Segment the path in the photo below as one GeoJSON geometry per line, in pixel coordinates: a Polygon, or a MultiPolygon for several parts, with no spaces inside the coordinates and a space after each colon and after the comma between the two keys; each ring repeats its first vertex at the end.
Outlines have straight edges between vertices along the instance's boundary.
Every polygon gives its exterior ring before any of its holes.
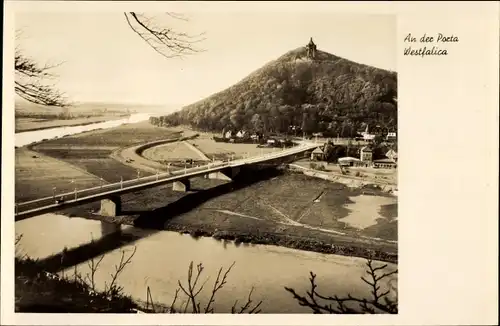
{"type": "Polygon", "coordinates": [[[147,159],[142,156],[138,154],[138,150],[143,147],[148,146],[159,146],[165,144],[179,141],[183,138],[191,137],[197,134],[191,131],[184,131],[182,137],[178,138],[172,138],[153,142],[149,143],[144,143],[122,148],[115,151],[109,156],[125,165],[131,166],[131,167],[155,173],[159,171],[168,172],[169,168],[163,164],[158,162],[147,159]]]}

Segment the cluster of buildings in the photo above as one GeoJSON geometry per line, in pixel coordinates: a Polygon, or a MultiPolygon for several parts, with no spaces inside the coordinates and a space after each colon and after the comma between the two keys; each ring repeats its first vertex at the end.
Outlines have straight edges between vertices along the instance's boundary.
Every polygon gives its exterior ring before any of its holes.
{"type": "Polygon", "coordinates": [[[240,130],[236,131],[228,130],[223,133],[222,137],[218,137],[214,136],[213,138],[216,142],[239,143],[244,143],[259,144],[259,147],[281,147],[285,146],[287,147],[292,145],[291,141],[287,139],[281,139],[281,137],[269,137],[257,132],[255,133],[250,133],[244,130],[240,130]]]}
{"type": "Polygon", "coordinates": [[[258,140],[263,136],[256,134],[258,133],[252,134],[250,135],[247,131],[243,130],[240,130],[236,132],[231,130],[227,130],[223,135],[223,137],[226,139],[247,139],[258,140]]]}
{"type": "MultiPolygon", "coordinates": [[[[341,166],[350,167],[363,167],[386,168],[388,169],[397,167],[397,159],[398,155],[397,152],[392,149],[388,150],[385,156],[387,157],[383,159],[373,160],[373,150],[369,146],[365,146],[360,149],[360,158],[352,157],[343,157],[338,159],[338,164],[341,166]]],[[[317,147],[311,154],[311,160],[321,161],[325,159],[325,153],[323,148],[317,147]]]]}
{"type": "MultiPolygon", "coordinates": [[[[359,138],[365,141],[370,142],[374,140],[377,135],[381,134],[381,132],[378,132],[370,133],[367,126],[364,132],[358,132],[360,136],[359,138]]],[[[388,141],[396,141],[397,139],[397,133],[394,131],[389,131],[385,136],[385,140],[388,141]]]]}

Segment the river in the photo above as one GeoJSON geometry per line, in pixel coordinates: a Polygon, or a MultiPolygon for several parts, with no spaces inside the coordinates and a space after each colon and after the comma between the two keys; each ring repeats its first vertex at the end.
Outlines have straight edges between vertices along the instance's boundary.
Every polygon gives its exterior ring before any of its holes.
{"type": "MultiPolygon", "coordinates": [[[[167,231],[149,231],[126,226],[122,228],[122,234],[135,236],[137,240],[131,244],[129,243],[107,253],[101,264],[96,276],[97,286],[103,288],[119,262],[123,250],[130,252],[135,246],[136,252],[131,262],[119,277],[118,283],[123,286],[124,292],[139,300],[146,301],[146,288],[150,287],[153,299],[157,303],[168,304],[172,301],[179,280],[185,283],[190,262],[202,263],[205,268],[202,277],[202,281],[208,278],[205,290],[200,293],[200,300],[206,304],[219,267],[227,268],[235,262],[226,284],[219,294],[214,307],[216,312],[230,312],[235,300],[242,304],[246,299],[251,288],[254,287],[252,298],[255,303],[263,299],[262,312],[269,313],[307,313],[312,311],[299,305],[283,287],[291,287],[303,294],[309,289],[309,271],[316,273],[321,292],[327,294],[368,296],[370,289],[359,278],[364,275],[366,268],[364,259],[309,252],[274,246],[237,244],[208,238],[196,239],[190,236],[167,231]]],[[[41,259],[62,252],[64,248],[73,248],[98,239],[106,232],[99,221],[76,218],[70,218],[60,215],[46,214],[15,223],[16,234],[24,235],[18,245],[22,252],[33,258],[41,259]]],[[[26,132],[16,134],[16,146],[22,146],[38,141],[103,128],[111,128],[126,123],[131,123],[148,120],[149,114],[133,114],[130,118],[82,126],[74,126],[26,132]]],[[[77,266],[78,272],[84,276],[89,272],[88,261],[77,266]]],[[[383,284],[383,288],[397,288],[397,277],[383,284]]],[[[74,267],[61,272],[68,276],[73,274],[74,267]]],[[[390,269],[396,269],[395,265],[389,264],[390,269]]]]}
{"type": "MultiPolygon", "coordinates": [[[[124,288],[124,292],[139,300],[146,300],[146,288],[150,287],[154,301],[165,304],[170,303],[178,286],[177,280],[186,281],[189,262],[202,263],[205,268],[200,282],[208,278],[206,289],[200,293],[201,302],[206,303],[219,267],[227,268],[235,262],[226,284],[217,298],[215,309],[220,312],[229,312],[235,300],[245,301],[249,290],[254,287],[252,298],[255,302],[262,300],[262,313],[309,313],[308,309],[300,306],[284,288],[285,286],[294,288],[301,293],[305,293],[309,286],[308,276],[310,271],[316,272],[321,293],[343,295],[350,293],[354,295],[367,296],[370,288],[359,279],[364,274],[366,260],[358,258],[323,254],[265,245],[237,245],[232,242],[217,241],[211,238],[194,238],[190,236],[168,231],[150,231],[129,227],[122,227],[122,233],[136,236],[138,240],[106,253],[96,276],[98,286],[102,287],[120,260],[122,249],[130,254],[135,246],[136,252],[131,262],[120,276],[118,282],[124,288]]],[[[92,239],[97,240],[102,235],[101,222],[77,218],[69,218],[61,215],[47,214],[16,223],[16,234],[23,234],[22,239],[18,245],[22,252],[34,258],[43,258],[62,251],[65,247],[70,248],[87,243],[92,239]]],[[[84,277],[90,270],[86,261],[76,268],[84,277]]],[[[69,268],[62,272],[67,276],[73,275],[75,268],[69,268]]],[[[397,278],[382,287],[397,287],[397,278]]],[[[389,264],[391,268],[396,268],[393,264],[389,264]]]]}
{"type": "Polygon", "coordinates": [[[77,126],[68,126],[39,130],[16,133],[15,136],[15,146],[19,147],[23,146],[46,139],[52,139],[57,137],[61,137],[98,129],[104,129],[116,127],[126,123],[134,123],[150,119],[150,114],[144,113],[139,113],[137,114],[133,114],[124,119],[120,119],[103,122],[77,126]]]}

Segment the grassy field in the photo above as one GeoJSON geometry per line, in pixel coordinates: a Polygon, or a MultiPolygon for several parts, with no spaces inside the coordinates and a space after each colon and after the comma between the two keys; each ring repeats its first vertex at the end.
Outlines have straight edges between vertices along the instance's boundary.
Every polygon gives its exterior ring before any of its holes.
{"type": "MultiPolygon", "coordinates": [[[[92,174],[102,178],[108,182],[118,182],[122,178],[126,180],[138,177],[137,169],[119,162],[109,157],[112,151],[120,148],[126,146],[169,138],[176,134],[176,132],[163,128],[150,126],[148,122],[140,122],[142,123],[129,124],[106,130],[99,130],[87,132],[80,134],[46,141],[32,147],[33,149],[48,156],[59,159],[85,170],[92,174]]],[[[140,176],[150,175],[150,173],[145,171],[141,171],[140,176]]]]}
{"type": "Polygon", "coordinates": [[[66,192],[73,191],[75,184],[82,188],[88,188],[99,185],[98,178],[76,167],[36,152],[23,148],[15,150],[15,197],[16,201],[26,201],[52,195],[54,186],[58,192],[66,192]]]}
{"type": "Polygon", "coordinates": [[[75,135],[60,138],[47,141],[37,146],[37,149],[47,146],[51,147],[55,145],[64,145],[68,146],[72,145],[77,146],[86,146],[90,147],[99,146],[109,146],[117,148],[136,144],[164,139],[171,137],[175,132],[165,128],[151,126],[146,120],[142,122],[123,125],[111,129],[90,131],[75,135]]]}
{"type": "Polygon", "coordinates": [[[203,159],[192,149],[182,142],[176,142],[163,145],[153,147],[145,150],[142,154],[145,158],[156,161],[178,161],[188,159],[198,161],[203,159]]]}
{"type": "Polygon", "coordinates": [[[235,159],[243,158],[249,156],[255,156],[268,153],[279,150],[280,149],[266,148],[258,148],[256,144],[235,144],[219,142],[214,141],[209,134],[202,134],[199,138],[188,141],[195,146],[207,156],[210,158],[221,159],[227,159],[231,157],[231,156],[235,159]]]}

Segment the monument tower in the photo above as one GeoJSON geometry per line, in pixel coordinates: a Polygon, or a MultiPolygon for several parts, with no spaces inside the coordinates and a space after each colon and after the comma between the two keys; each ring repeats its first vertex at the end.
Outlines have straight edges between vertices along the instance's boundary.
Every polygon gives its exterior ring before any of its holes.
{"type": "Polygon", "coordinates": [[[313,41],[312,37],[311,37],[309,42],[306,47],[307,51],[307,57],[311,59],[315,59],[316,55],[317,46],[316,45],[313,41]]]}

